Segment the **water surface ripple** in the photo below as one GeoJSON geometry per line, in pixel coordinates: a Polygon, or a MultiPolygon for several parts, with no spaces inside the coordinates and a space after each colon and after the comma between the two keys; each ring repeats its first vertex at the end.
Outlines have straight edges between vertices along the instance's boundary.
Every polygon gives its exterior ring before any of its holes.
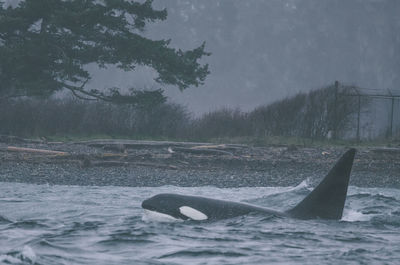
{"type": "Polygon", "coordinates": [[[302,220],[252,215],[214,222],[161,222],[146,218],[140,206],[142,200],[161,192],[192,194],[228,200],[247,202],[278,210],[288,209],[302,199],[311,189],[304,183],[296,187],[237,188],[223,189],[212,187],[185,188],[172,186],[135,188],[112,187],[53,186],[11,183],[0,183],[0,264],[265,264],[269,263],[288,264],[397,264],[400,258],[400,190],[379,188],[374,189],[350,187],[343,220],[337,221],[315,220],[302,220]]]}

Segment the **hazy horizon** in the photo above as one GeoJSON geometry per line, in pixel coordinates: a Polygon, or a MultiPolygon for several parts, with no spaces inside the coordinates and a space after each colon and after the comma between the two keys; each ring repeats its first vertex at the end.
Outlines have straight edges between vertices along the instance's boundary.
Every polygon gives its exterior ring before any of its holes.
{"type": "MultiPolygon", "coordinates": [[[[400,1],[386,0],[317,1],[313,0],[299,1],[294,0],[276,1],[197,1],[180,0],[174,1],[155,0],[153,6],[158,9],[167,8],[168,12],[167,20],[148,24],[145,35],[154,39],[170,39],[173,47],[185,49],[192,49],[206,42],[206,50],[212,54],[201,61],[209,64],[211,73],[201,87],[191,87],[181,93],[176,87],[166,87],[165,94],[173,101],[184,105],[196,115],[226,107],[248,110],[288,96],[333,84],[335,80],[345,83],[373,89],[399,89],[400,79],[398,75],[400,68],[400,1]]],[[[152,80],[156,75],[152,72],[140,67],[133,73],[124,73],[113,69],[96,71],[90,85],[97,88],[115,86],[145,88],[165,88],[152,80]]]]}

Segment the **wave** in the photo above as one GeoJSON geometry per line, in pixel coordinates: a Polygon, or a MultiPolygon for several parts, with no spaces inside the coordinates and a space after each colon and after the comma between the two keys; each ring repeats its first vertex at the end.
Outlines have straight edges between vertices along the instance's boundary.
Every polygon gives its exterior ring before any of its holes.
{"type": "Polygon", "coordinates": [[[349,195],[348,198],[361,199],[369,198],[380,202],[389,203],[399,203],[400,205],[400,201],[396,198],[392,196],[386,195],[379,193],[368,193],[362,192],[364,193],[358,193],[349,195]]]}
{"type": "Polygon", "coordinates": [[[26,229],[46,228],[48,228],[48,226],[41,222],[45,222],[42,220],[20,220],[22,221],[17,221],[12,223],[13,228],[14,227],[26,229]]]}
{"type": "Polygon", "coordinates": [[[396,215],[389,214],[385,215],[381,215],[375,216],[372,218],[371,219],[371,224],[377,226],[381,227],[382,226],[391,226],[396,228],[400,227],[400,216],[396,215]]]}
{"type": "Polygon", "coordinates": [[[365,214],[357,210],[347,209],[345,208],[342,219],[341,219],[342,221],[351,222],[357,222],[370,221],[374,216],[375,215],[365,214]]]}
{"type": "Polygon", "coordinates": [[[162,256],[158,257],[159,259],[177,257],[208,257],[215,256],[222,257],[220,256],[231,257],[238,257],[249,256],[246,254],[238,252],[230,251],[214,250],[206,249],[204,250],[183,250],[177,251],[162,255],[162,256]]]}
{"type": "Polygon", "coordinates": [[[2,198],[1,197],[0,202],[11,203],[16,203],[25,202],[27,201],[19,198],[13,198],[9,197],[11,198],[2,198]]]}
{"type": "Polygon", "coordinates": [[[26,245],[19,251],[15,251],[2,255],[0,255],[0,263],[11,264],[35,264],[36,262],[37,257],[35,252],[34,251],[30,246],[26,245]]]}
{"type": "Polygon", "coordinates": [[[7,224],[12,223],[12,221],[0,215],[0,224],[7,224]]]}
{"type": "Polygon", "coordinates": [[[312,184],[311,178],[308,178],[304,179],[301,183],[294,187],[289,189],[288,191],[292,191],[305,190],[305,189],[311,191],[313,188],[311,184],[312,184]]]}

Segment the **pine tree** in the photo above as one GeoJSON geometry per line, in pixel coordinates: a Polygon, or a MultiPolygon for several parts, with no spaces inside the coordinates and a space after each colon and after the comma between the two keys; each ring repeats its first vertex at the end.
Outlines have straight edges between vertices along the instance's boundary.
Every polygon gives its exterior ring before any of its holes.
{"type": "Polygon", "coordinates": [[[207,64],[201,65],[198,60],[206,54],[204,43],[199,47],[192,50],[184,51],[171,48],[168,40],[152,40],[142,36],[147,22],[164,21],[167,17],[167,10],[153,10],[152,0],[141,2],[118,0],[25,0],[16,7],[0,8],[0,98],[27,96],[49,96],[60,90],[67,89],[79,98],[104,100],[113,102],[150,105],[165,101],[163,90],[147,91],[133,88],[130,95],[122,95],[119,88],[112,88],[106,91],[87,89],[86,85],[91,78],[90,73],[85,69],[86,65],[93,63],[105,68],[110,64],[126,71],[134,71],[137,65],[148,66],[158,73],[156,80],[160,85],[175,85],[181,90],[202,84],[209,72],[207,64]]]}

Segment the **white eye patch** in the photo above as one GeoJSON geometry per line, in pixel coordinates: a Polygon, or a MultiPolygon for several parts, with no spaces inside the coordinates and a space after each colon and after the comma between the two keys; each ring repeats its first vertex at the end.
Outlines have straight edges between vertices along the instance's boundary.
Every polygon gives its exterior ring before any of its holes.
{"type": "Polygon", "coordinates": [[[184,215],[193,220],[198,220],[196,221],[204,220],[208,219],[207,215],[195,209],[188,206],[183,206],[179,208],[181,214],[184,215]]]}
{"type": "Polygon", "coordinates": [[[153,211],[148,210],[144,210],[145,214],[142,219],[143,221],[147,221],[164,222],[169,222],[182,221],[184,220],[177,219],[169,215],[153,211]]]}

